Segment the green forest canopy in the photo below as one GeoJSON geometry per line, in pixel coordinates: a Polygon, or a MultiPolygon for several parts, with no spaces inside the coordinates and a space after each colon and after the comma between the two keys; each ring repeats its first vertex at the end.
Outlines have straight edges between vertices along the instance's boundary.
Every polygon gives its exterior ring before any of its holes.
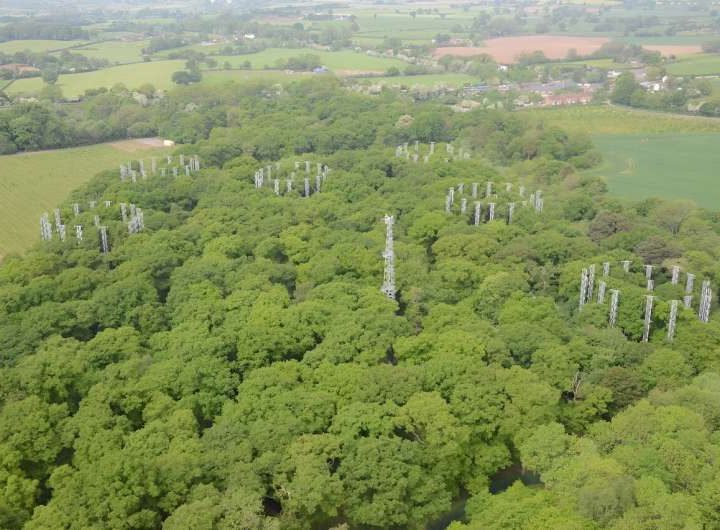
{"type": "Polygon", "coordinates": [[[205,168],[197,175],[119,182],[116,168],[99,175],[61,206],[63,217],[71,219],[73,202],[105,201],[133,203],[144,209],[146,230],[129,236],[118,211],[102,217],[110,232],[111,253],[103,257],[89,210],[76,221],[87,226],[85,240],[38,244],[27,256],[7,258],[0,274],[0,528],[270,529],[281,528],[420,528],[448,512],[457,496],[469,494],[465,521],[452,523],[451,529],[534,528],[720,528],[720,324],[702,324],[691,310],[681,310],[675,342],[664,341],[666,305],[656,311],[650,343],[640,343],[644,297],[643,272],[613,276],[623,292],[618,327],[607,327],[607,305],[590,304],[577,312],[579,272],[586,264],[629,259],[636,264],[677,265],[717,282],[720,216],[685,205],[651,200],[630,204],[606,196],[604,182],[575,172],[596,160],[589,140],[511,114],[482,111],[456,115],[435,104],[416,105],[388,93],[376,99],[347,94],[333,80],[312,80],[278,92],[270,87],[189,87],[175,92],[163,106],[169,121],[201,137],[182,152],[199,155],[205,168]],[[499,221],[473,226],[468,218],[443,212],[448,187],[493,181],[502,204],[505,181],[544,191],[544,213],[518,207],[512,225],[499,221]],[[285,172],[304,159],[332,168],[322,192],[306,199],[252,186],[256,168],[278,161],[285,172]],[[380,292],[385,213],[395,215],[398,300],[390,300],[380,292]],[[541,486],[514,485],[499,495],[488,492],[490,477],[515,462],[540,475],[541,486]],[[427,165],[395,157],[395,145],[414,141],[439,143],[427,165]],[[471,160],[447,160],[441,141],[475,153],[471,160]],[[575,399],[567,393],[578,371],[583,381],[575,399]]]}

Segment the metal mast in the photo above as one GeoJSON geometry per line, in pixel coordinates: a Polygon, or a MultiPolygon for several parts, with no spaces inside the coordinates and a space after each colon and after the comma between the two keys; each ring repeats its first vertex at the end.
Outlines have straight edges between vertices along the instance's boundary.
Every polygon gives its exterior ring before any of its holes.
{"type": "Polygon", "coordinates": [[[395,266],[394,243],[393,230],[394,220],[394,216],[385,215],[384,220],[386,227],[386,243],[383,255],[385,260],[383,284],[381,290],[385,295],[394,300],[396,295],[395,274],[395,266]]]}

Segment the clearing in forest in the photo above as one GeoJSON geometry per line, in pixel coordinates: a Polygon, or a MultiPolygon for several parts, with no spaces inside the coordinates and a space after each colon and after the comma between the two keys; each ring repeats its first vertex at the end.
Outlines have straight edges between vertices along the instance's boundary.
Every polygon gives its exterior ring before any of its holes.
{"type": "Polygon", "coordinates": [[[0,232],[0,259],[6,254],[23,252],[39,241],[39,217],[45,211],[50,212],[67,198],[69,193],[83,184],[100,171],[111,169],[132,158],[155,156],[170,152],[173,148],[156,148],[157,142],[152,139],[139,139],[82,147],[0,156],[0,226],[4,227],[0,232]]]}

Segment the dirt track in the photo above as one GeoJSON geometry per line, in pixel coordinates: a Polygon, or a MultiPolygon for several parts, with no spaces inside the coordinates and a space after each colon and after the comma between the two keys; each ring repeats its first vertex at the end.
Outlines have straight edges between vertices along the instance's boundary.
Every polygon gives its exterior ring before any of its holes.
{"type": "Polygon", "coordinates": [[[125,140],[110,143],[113,148],[119,151],[132,152],[163,147],[163,140],[156,137],[154,138],[145,138],[125,140]]]}

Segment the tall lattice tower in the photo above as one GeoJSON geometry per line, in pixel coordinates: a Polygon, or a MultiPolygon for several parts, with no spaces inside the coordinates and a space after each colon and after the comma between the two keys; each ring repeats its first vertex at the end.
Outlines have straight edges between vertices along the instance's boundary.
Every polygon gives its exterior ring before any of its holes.
{"type": "Polygon", "coordinates": [[[396,294],[395,275],[395,266],[394,243],[393,233],[394,217],[387,215],[383,218],[386,225],[386,243],[383,255],[385,260],[383,285],[380,290],[384,293],[391,299],[395,299],[396,294]]]}

